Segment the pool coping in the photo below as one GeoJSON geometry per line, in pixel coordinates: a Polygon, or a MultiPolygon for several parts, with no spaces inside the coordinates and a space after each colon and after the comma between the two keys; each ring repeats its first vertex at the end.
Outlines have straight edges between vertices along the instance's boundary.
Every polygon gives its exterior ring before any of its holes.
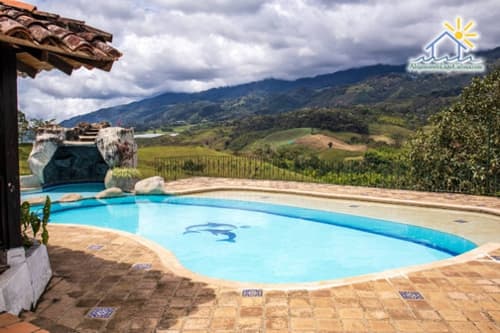
{"type": "MultiPolygon", "coordinates": [[[[428,201],[416,199],[399,199],[391,197],[378,197],[370,195],[361,195],[341,193],[336,193],[294,189],[290,188],[275,188],[263,185],[258,187],[241,184],[230,184],[220,185],[200,186],[196,183],[198,179],[204,179],[199,177],[187,178],[194,181],[194,186],[188,189],[170,190],[171,186],[175,187],[175,181],[169,182],[165,182],[164,189],[164,195],[185,195],[218,191],[243,191],[264,192],[282,194],[289,194],[309,196],[321,198],[325,198],[345,200],[352,200],[368,202],[430,208],[447,209],[500,216],[500,209],[485,206],[471,205],[463,205],[440,202],[428,201]]],[[[375,188],[360,186],[353,186],[359,189],[375,189],[383,191],[389,191],[394,189],[384,188],[375,188]]],[[[34,191],[43,190],[43,186],[36,188],[21,188],[21,191],[33,192],[34,191]]],[[[316,183],[302,183],[287,181],[270,181],[278,183],[292,183],[313,185],[316,183]]],[[[223,180],[236,181],[241,180],[236,178],[211,178],[217,180],[223,180]]],[[[425,192],[410,190],[397,190],[412,193],[427,193],[425,192]]],[[[61,186],[75,184],[75,183],[56,184],[55,186],[61,186]]],[[[321,184],[324,185],[331,185],[341,187],[354,187],[331,184],[321,184]]],[[[259,182],[260,180],[248,179],[243,180],[259,182]]],[[[456,193],[442,192],[443,195],[456,193]]],[[[83,199],[91,199],[96,197],[81,198],[83,199]]],[[[125,195],[137,195],[133,193],[125,195]]],[[[428,192],[435,194],[437,192],[428,192]]],[[[57,199],[52,202],[57,202],[57,199]]],[[[392,193],[391,195],[397,195],[392,193]]]]}
{"type": "Polygon", "coordinates": [[[264,192],[280,194],[287,194],[307,196],[322,198],[346,200],[352,200],[377,203],[411,206],[427,208],[433,208],[463,211],[477,213],[487,214],[495,216],[500,216],[500,210],[495,208],[472,206],[433,202],[417,200],[386,198],[362,195],[355,195],[331,193],[327,193],[290,189],[284,189],[264,187],[242,186],[237,185],[233,186],[224,185],[224,186],[199,187],[185,190],[167,191],[166,194],[177,195],[187,195],[210,192],[223,191],[241,191],[264,192]]]}
{"type": "Polygon", "coordinates": [[[62,224],[51,224],[51,228],[60,226],[63,227],[80,228],[114,233],[138,243],[144,246],[156,254],[162,265],[180,276],[197,281],[220,287],[240,290],[252,288],[252,289],[273,290],[314,290],[322,288],[336,287],[358,283],[398,277],[404,277],[408,274],[416,272],[449,266],[483,258],[487,260],[493,260],[489,255],[490,252],[500,249],[500,243],[487,243],[460,255],[446,259],[425,264],[415,265],[378,272],[351,277],[326,280],[314,282],[292,283],[268,283],[240,282],[209,277],[192,271],[182,265],[173,252],[152,241],[146,239],[140,236],[123,231],[100,227],[75,224],[62,224]]]}

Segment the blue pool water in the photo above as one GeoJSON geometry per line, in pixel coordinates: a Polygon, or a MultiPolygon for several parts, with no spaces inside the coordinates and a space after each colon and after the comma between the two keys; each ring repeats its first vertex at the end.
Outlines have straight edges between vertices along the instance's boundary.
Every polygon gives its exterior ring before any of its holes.
{"type": "Polygon", "coordinates": [[[475,247],[472,242],[450,234],[404,224],[351,215],[294,207],[242,201],[205,198],[181,197],[148,196],[93,200],[55,204],[50,223],[67,223],[97,226],[130,232],[153,241],[172,251],[183,265],[190,270],[207,276],[236,281],[274,283],[307,282],[354,276],[443,259],[465,252],[475,247]]]}
{"type": "Polygon", "coordinates": [[[58,200],[66,194],[75,193],[82,195],[85,198],[94,197],[98,193],[104,190],[104,183],[80,183],[78,184],[70,184],[47,187],[42,190],[31,191],[21,192],[21,200],[25,200],[30,198],[34,198],[48,195],[52,201],[58,200]]]}

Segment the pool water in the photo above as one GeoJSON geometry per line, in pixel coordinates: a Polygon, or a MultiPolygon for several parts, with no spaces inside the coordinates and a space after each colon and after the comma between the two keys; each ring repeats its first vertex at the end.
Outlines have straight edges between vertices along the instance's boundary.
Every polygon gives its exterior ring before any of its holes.
{"type": "Polygon", "coordinates": [[[95,197],[94,196],[105,189],[103,183],[80,183],[78,184],[74,184],[60,185],[48,187],[42,190],[30,191],[25,191],[21,192],[21,200],[26,200],[32,198],[40,197],[48,195],[51,199],[52,202],[58,200],[65,195],[72,193],[76,193],[81,195],[85,198],[95,197]]]}
{"type": "Polygon", "coordinates": [[[367,274],[405,266],[427,263],[448,258],[474,248],[475,244],[457,236],[424,228],[392,222],[351,215],[288,206],[231,200],[204,198],[151,196],[119,198],[103,200],[87,200],[75,203],[55,204],[50,223],[66,223],[99,226],[129,232],[154,241],[174,253],[179,261],[189,270],[211,277],[243,282],[282,283],[319,281],[367,274]]]}

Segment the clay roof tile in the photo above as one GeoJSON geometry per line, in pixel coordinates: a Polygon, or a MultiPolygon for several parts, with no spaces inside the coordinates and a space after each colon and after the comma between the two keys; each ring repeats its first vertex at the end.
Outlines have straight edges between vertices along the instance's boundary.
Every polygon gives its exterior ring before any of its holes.
{"type": "MultiPolygon", "coordinates": [[[[41,44],[46,43],[47,39],[51,38],[53,36],[51,32],[43,26],[38,24],[32,24],[28,29],[35,40],[41,44]]],[[[52,42],[52,44],[57,45],[57,43],[52,42]]]]}
{"type": "Polygon", "coordinates": [[[112,35],[106,32],[87,25],[84,21],[61,17],[56,14],[40,11],[35,6],[15,0],[0,0],[0,42],[8,43],[18,48],[18,67],[28,71],[31,76],[43,69],[50,69],[56,67],[67,73],[71,73],[71,70],[84,66],[90,68],[96,67],[106,70],[110,69],[114,61],[121,57],[121,53],[106,42],[112,42],[112,35]],[[34,50],[41,50],[45,52],[53,53],[55,57],[41,55],[34,50]]]}
{"type": "Polygon", "coordinates": [[[14,20],[10,18],[5,16],[1,16],[0,19],[0,32],[8,36],[16,36],[25,39],[31,39],[31,35],[24,25],[21,24],[14,20]]]}
{"type": "Polygon", "coordinates": [[[36,6],[26,3],[20,1],[12,0],[1,0],[0,3],[1,3],[7,6],[22,9],[27,11],[31,11],[29,12],[36,10],[36,6]]]}

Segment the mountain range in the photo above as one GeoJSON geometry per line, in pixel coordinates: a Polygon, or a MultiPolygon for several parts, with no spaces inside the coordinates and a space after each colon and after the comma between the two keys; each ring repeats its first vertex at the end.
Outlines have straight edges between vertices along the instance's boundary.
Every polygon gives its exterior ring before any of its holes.
{"type": "MultiPolygon", "coordinates": [[[[421,126],[428,117],[453,101],[470,81],[473,76],[469,74],[452,75],[442,74],[414,74],[406,72],[406,65],[388,65],[378,64],[307,78],[301,78],[293,81],[269,79],[233,86],[216,88],[194,93],[181,93],[169,92],[127,104],[102,109],[65,120],[60,124],[69,128],[80,122],[93,122],[106,121],[123,126],[132,126],[139,130],[165,127],[180,123],[192,123],[230,121],[252,116],[270,115],[297,110],[325,108],[356,109],[375,109],[382,113],[404,118],[407,123],[421,126]]],[[[491,50],[478,52],[475,55],[484,59],[489,69],[500,64],[500,47],[491,50]]]]}

